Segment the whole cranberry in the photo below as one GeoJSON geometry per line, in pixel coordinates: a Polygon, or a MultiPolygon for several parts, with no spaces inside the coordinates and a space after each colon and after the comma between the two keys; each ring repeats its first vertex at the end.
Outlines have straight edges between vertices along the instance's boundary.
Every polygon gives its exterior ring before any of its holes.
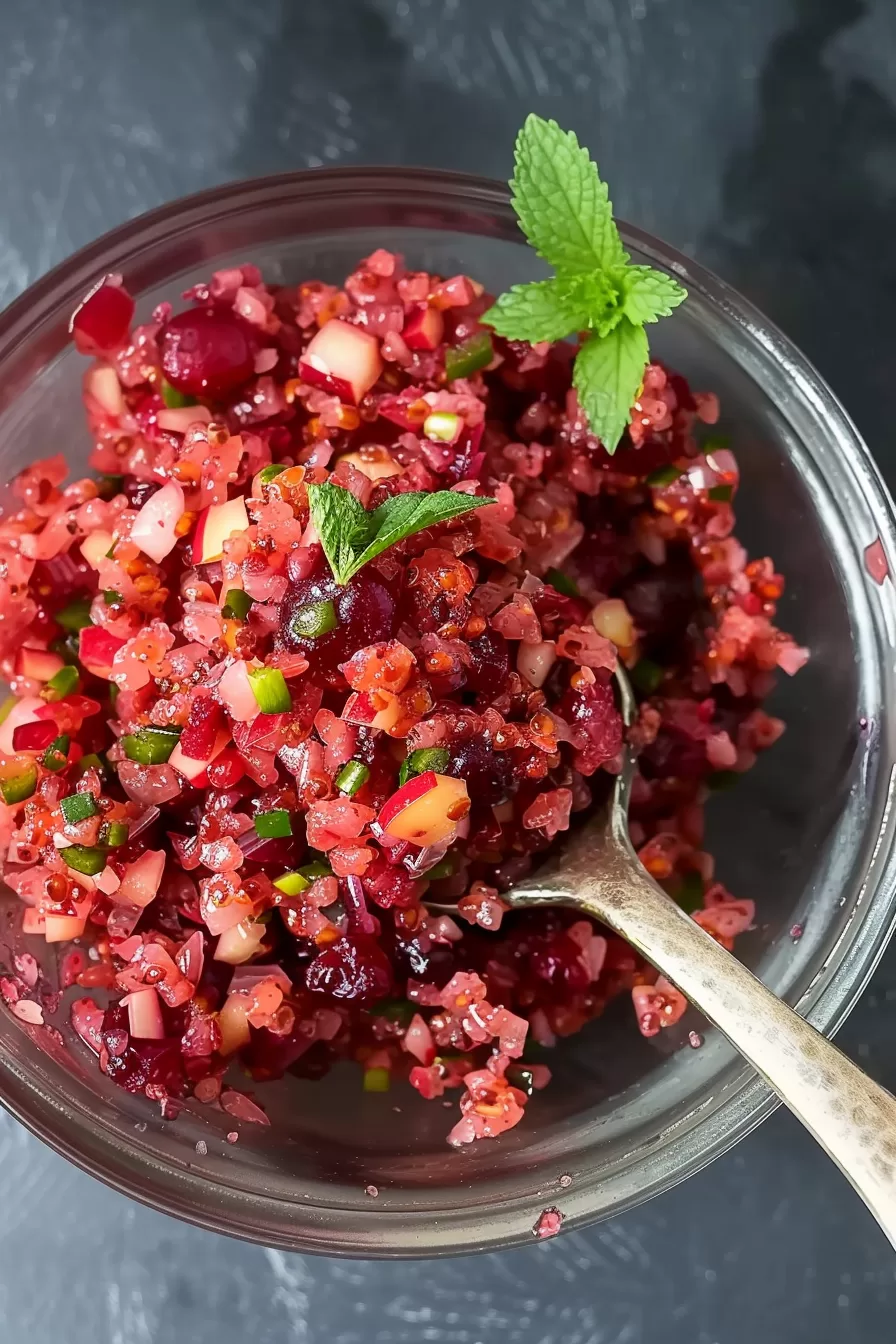
{"type": "Polygon", "coordinates": [[[312,577],[292,582],[281,604],[279,640],[284,649],[303,652],[308,658],[313,673],[322,672],[337,680],[337,667],[360,649],[392,637],[397,624],[397,600],[384,581],[369,567],[363,569],[344,586],[339,585],[328,569],[322,566],[312,577]],[[320,627],[324,632],[316,635],[307,633],[320,627]]]}
{"type": "Polygon", "coordinates": [[[502,634],[487,628],[482,635],[469,641],[469,647],[471,662],[466,669],[466,685],[476,693],[497,696],[502,689],[510,668],[510,661],[508,645],[502,634]]]}
{"type": "Polygon", "coordinates": [[[648,645],[653,646],[680,635],[687,627],[697,608],[698,598],[696,578],[694,568],[688,557],[672,554],[667,563],[623,584],[618,594],[625,603],[636,625],[642,633],[648,645]]]}
{"type": "Polygon", "coordinates": [[[162,370],[168,382],[185,395],[217,401],[224,400],[254,374],[255,343],[251,333],[244,323],[233,314],[207,309],[192,309],[175,316],[165,325],[159,336],[162,370]]]}
{"type": "Polygon", "coordinates": [[[320,952],[309,965],[306,972],[306,984],[309,991],[325,995],[338,1000],[355,1002],[360,1006],[367,1006],[389,996],[393,988],[393,976],[390,964],[385,954],[374,940],[362,934],[354,934],[339,939],[320,952]]]}
{"type": "Polygon", "coordinates": [[[450,758],[444,773],[466,780],[469,796],[484,807],[504,802],[514,789],[514,771],[511,753],[496,751],[482,735],[466,739],[454,745],[449,743],[450,758]]]}

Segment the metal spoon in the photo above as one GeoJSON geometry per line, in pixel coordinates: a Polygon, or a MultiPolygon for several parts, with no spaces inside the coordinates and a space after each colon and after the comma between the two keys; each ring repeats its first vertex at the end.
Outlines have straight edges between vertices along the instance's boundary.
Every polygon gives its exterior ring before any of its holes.
{"type": "MultiPolygon", "coordinates": [[[[566,905],[601,921],[628,941],[696,1006],[755,1068],[842,1170],[878,1221],[891,1243],[896,1247],[896,1100],[764,985],[673,902],[640,864],[629,840],[627,816],[636,754],[628,748],[608,806],[570,838],[559,857],[514,887],[504,898],[514,909],[566,905]]],[[[637,708],[627,676],[620,669],[617,673],[623,719],[630,725],[637,708]]]]}

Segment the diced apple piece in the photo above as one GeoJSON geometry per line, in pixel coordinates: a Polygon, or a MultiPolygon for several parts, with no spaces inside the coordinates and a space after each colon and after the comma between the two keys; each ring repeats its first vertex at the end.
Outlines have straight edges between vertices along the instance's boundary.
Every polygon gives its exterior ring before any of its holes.
{"type": "Polygon", "coordinates": [[[70,941],[82,936],[86,930],[87,917],[67,916],[48,914],[45,918],[44,930],[46,943],[50,943],[70,941]]]}
{"type": "Polygon", "coordinates": [[[186,779],[192,782],[205,772],[209,764],[225,749],[232,739],[230,733],[220,732],[217,737],[210,756],[204,760],[199,760],[188,756],[183,752],[179,743],[174,749],[169,758],[169,764],[179,771],[186,779]]]}
{"type": "Polygon", "coordinates": [[[364,692],[354,692],[348,697],[341,716],[344,721],[390,732],[402,717],[403,707],[398,696],[388,691],[376,691],[372,693],[364,692]]]}
{"type": "Polygon", "coordinates": [[[378,339],[361,328],[335,318],[327,322],[313,338],[301,358],[299,365],[299,377],[306,383],[322,388],[346,402],[358,403],[379,378],[383,368],[378,339]]]}
{"type": "Polygon", "coordinates": [[[170,480],[150,497],[141,508],[132,524],[130,538],[145,554],[158,563],[165,559],[173,549],[178,540],[176,528],[186,510],[183,490],[177,482],[170,480]]]}
{"type": "Polygon", "coordinates": [[[210,563],[222,559],[224,542],[234,534],[243,532],[250,526],[244,499],[240,497],[220,504],[210,505],[200,514],[192,547],[192,564],[210,563]]]}
{"type": "Polygon", "coordinates": [[[166,856],[164,851],[147,850],[126,868],[119,887],[115,895],[115,900],[146,908],[154,898],[160,885],[164,869],[166,856]]]}
{"type": "Polygon", "coordinates": [[[127,1007],[128,1013],[130,1035],[139,1039],[164,1039],[165,1031],[158,994],[154,987],[149,987],[132,991],[121,1000],[121,1004],[127,1007]]]}
{"type": "Polygon", "coordinates": [[[458,822],[469,813],[470,802],[465,780],[428,771],[409,780],[388,799],[379,813],[378,824],[391,838],[407,841],[422,847],[433,845],[453,835],[458,822]]]}
{"type": "Polygon", "coordinates": [[[253,999],[251,995],[242,993],[230,994],[218,1015],[218,1025],[221,1033],[220,1054],[225,1056],[233,1053],[249,1043],[250,1035],[248,1016],[253,1007],[253,999]]]}
{"type": "Polygon", "coordinates": [[[157,415],[157,427],[161,430],[183,434],[195,423],[209,424],[211,420],[211,413],[208,408],[201,405],[167,408],[159,411],[157,415]]]}
{"type": "Polygon", "coordinates": [[[23,912],[22,928],[23,934],[45,936],[46,930],[46,917],[38,908],[30,907],[23,912]]]}
{"type": "Polygon", "coordinates": [[[95,675],[109,680],[114,658],[118,650],[124,646],[125,641],[99,626],[85,626],[79,633],[79,658],[86,669],[95,675]]]}
{"type": "Polygon", "coordinates": [[[63,659],[57,654],[51,651],[23,646],[18,650],[15,660],[15,671],[17,675],[44,682],[49,681],[64,665],[63,659]]]}
{"type": "Polygon", "coordinates": [[[249,722],[258,716],[260,709],[250,682],[245,661],[237,660],[229,666],[219,680],[217,687],[218,697],[231,717],[236,722],[249,722]]]}
{"type": "Polygon", "coordinates": [[[233,965],[240,965],[248,961],[258,953],[266,932],[266,925],[250,917],[224,931],[219,937],[213,959],[217,961],[233,965]]]}
{"type": "Polygon", "coordinates": [[[84,379],[84,389],[87,395],[92,398],[106,415],[116,420],[126,408],[123,390],[115,369],[109,365],[98,365],[88,371],[84,379]]]}
{"type": "MultiPolygon", "coordinates": [[[[82,900],[75,902],[74,908],[76,913],[71,915],[46,914],[44,922],[44,934],[47,943],[70,941],[82,936],[85,932],[88,915],[94,899],[88,893],[82,900]]],[[[79,884],[85,884],[85,875],[79,874],[79,884]]]]}
{"type": "Polygon", "coordinates": [[[444,319],[441,311],[426,304],[420,304],[409,315],[401,334],[408,348],[415,350],[435,350],[442,341],[444,333],[444,319]]]}
{"type": "Polygon", "coordinates": [[[0,725],[0,753],[8,755],[14,754],[13,736],[16,728],[29,723],[38,722],[42,716],[37,712],[45,708],[45,702],[37,697],[26,697],[15,703],[9,713],[0,725]]]}
{"type": "Polygon", "coordinates": [[[338,460],[350,463],[360,472],[374,482],[404,473],[404,468],[390,457],[384,456],[375,460],[369,460],[363,457],[360,452],[349,452],[341,456],[338,460]]]}
{"type": "Polygon", "coordinates": [[[89,534],[80,545],[80,551],[84,559],[94,570],[98,570],[103,559],[107,557],[114,541],[113,534],[107,531],[97,531],[89,534]]]}

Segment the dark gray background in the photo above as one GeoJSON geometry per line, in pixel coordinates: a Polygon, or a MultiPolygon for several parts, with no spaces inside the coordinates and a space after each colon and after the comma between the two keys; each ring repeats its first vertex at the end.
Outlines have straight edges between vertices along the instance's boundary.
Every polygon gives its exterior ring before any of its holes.
{"type": "MultiPolygon", "coordinates": [[[[602,162],[618,212],[699,257],[753,298],[797,340],[841,394],[894,484],[892,310],[896,296],[896,8],[892,0],[405,0],[116,0],[0,0],[0,299],[5,302],[68,253],[129,216],[195,189],[239,176],[332,163],[418,163],[506,176],[512,136],[528,109],[573,125],[602,162]]],[[[869,1342],[893,1337],[896,1260],[856,1198],[789,1117],[778,1114],[728,1156],[675,1192],[598,1228],[502,1255],[408,1266],[303,1259],[215,1238],[142,1209],[67,1166],[5,1116],[0,1116],[0,1316],[5,1340],[35,1344],[219,1344],[324,1341],[328,1344],[486,1344],[498,1335],[510,1344],[715,1344],[869,1342]]],[[[893,951],[840,1039],[877,1078],[896,1085],[896,955],[893,951]]]]}

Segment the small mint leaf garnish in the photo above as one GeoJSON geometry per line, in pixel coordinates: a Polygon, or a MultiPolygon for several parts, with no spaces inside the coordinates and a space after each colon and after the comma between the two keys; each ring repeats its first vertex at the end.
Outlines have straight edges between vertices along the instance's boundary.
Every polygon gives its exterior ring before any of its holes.
{"type": "Polygon", "coordinates": [[[411,492],[391,497],[372,512],[367,512],[352,493],[340,486],[328,483],[307,486],[311,518],[336,582],[344,586],[363,567],[392,546],[416,533],[495,502],[490,497],[476,497],[453,491],[411,492]]]}
{"type": "Polygon", "coordinates": [[[605,336],[590,336],[581,347],[574,364],[573,381],[578,399],[592,430],[604,444],[616,446],[629,422],[631,408],[638,396],[648,358],[647,336],[642,326],[636,326],[625,317],[605,336]]]}
{"type": "Polygon", "coordinates": [[[658,321],[660,317],[670,316],[674,308],[686,298],[686,290],[670,276],[646,266],[628,266],[623,276],[624,303],[623,308],[625,315],[632,323],[641,324],[658,321]]]}
{"type": "Polygon", "coordinates": [[[607,187],[601,180],[594,163],[573,132],[564,132],[557,124],[530,113],[518,135],[515,150],[515,171],[510,183],[513,203],[521,228],[531,245],[559,273],[580,274],[624,265],[628,260],[615,225],[607,187]]]}
{"type": "Polygon", "coordinates": [[[587,333],[575,361],[574,384],[589,426],[612,455],[627,427],[649,357],[644,325],[667,315],[687,296],[683,287],[671,277],[648,266],[631,265],[614,222],[607,189],[594,162],[573,133],[531,114],[517,137],[511,196],[521,230],[538,254],[556,270],[553,279],[511,287],[480,320],[506,339],[537,343],[587,333]]]}

